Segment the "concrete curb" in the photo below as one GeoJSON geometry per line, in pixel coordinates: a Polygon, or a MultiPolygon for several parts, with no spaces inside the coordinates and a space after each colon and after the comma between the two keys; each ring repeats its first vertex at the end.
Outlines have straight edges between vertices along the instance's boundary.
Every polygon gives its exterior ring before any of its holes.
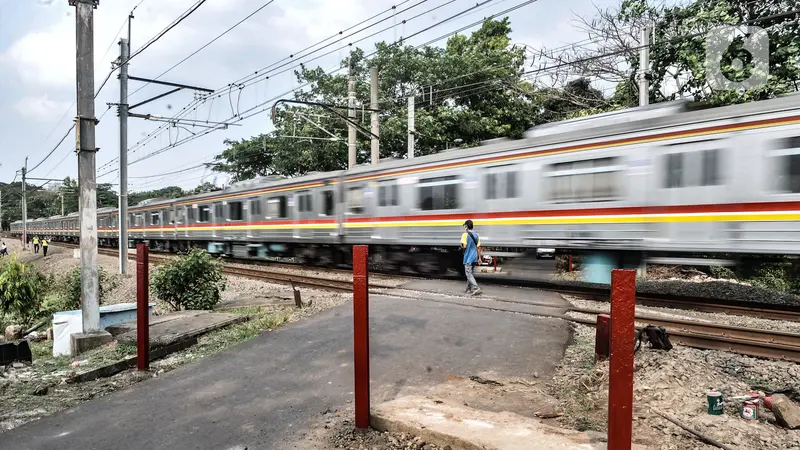
{"type": "MultiPolygon", "coordinates": [[[[130,356],[111,364],[87,371],[76,375],[66,380],[67,383],[77,383],[91,381],[105,377],[109,377],[133,367],[137,366],[137,356],[130,356]]],[[[180,341],[170,345],[151,350],[149,360],[153,361],[185,349],[197,344],[197,337],[191,337],[191,338],[180,341]]]]}
{"type": "Polygon", "coordinates": [[[454,450],[501,450],[494,447],[486,447],[482,445],[477,445],[459,437],[448,434],[437,432],[426,428],[422,428],[405,423],[400,420],[395,420],[383,417],[379,414],[370,414],[370,427],[382,432],[403,433],[421,437],[427,442],[433,443],[440,447],[448,445],[454,450]]]}

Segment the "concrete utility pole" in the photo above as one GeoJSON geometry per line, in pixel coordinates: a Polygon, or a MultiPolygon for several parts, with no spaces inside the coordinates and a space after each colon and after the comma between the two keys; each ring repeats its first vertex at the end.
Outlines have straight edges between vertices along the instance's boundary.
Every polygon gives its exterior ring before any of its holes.
{"type": "Polygon", "coordinates": [[[414,100],[414,96],[410,96],[408,99],[408,159],[413,159],[415,151],[415,133],[414,100]]]}
{"type": "Polygon", "coordinates": [[[371,131],[373,135],[371,141],[371,164],[376,166],[379,162],[379,143],[380,145],[379,136],[379,115],[378,111],[379,107],[378,94],[379,87],[378,82],[378,67],[372,67],[371,70],[371,122],[371,131]]]}
{"type": "MultiPolygon", "coordinates": [[[[348,123],[348,169],[352,169],[357,163],[356,146],[356,128],[352,123],[348,123]]],[[[351,69],[348,82],[348,116],[351,122],[355,122],[356,115],[355,106],[356,93],[355,92],[355,77],[353,74],[351,69]]]]}
{"type": "Polygon", "coordinates": [[[649,82],[647,78],[649,71],[650,61],[649,56],[650,50],[649,46],[650,42],[651,25],[647,25],[642,29],[641,36],[640,63],[639,74],[639,106],[647,106],[649,103],[649,82]]]}
{"type": "Polygon", "coordinates": [[[95,116],[94,97],[94,51],[93,14],[99,0],[69,0],[69,4],[76,7],[76,64],[77,96],[76,139],[78,158],[80,217],[81,287],[82,325],[84,336],[79,337],[73,336],[73,352],[78,353],[101,343],[95,343],[88,335],[100,333],[99,314],[99,299],[96,180],[96,157],[95,128],[97,121],[95,116]]]}
{"type": "Polygon", "coordinates": [[[128,214],[127,185],[127,142],[128,132],[127,128],[128,112],[128,61],[130,53],[129,41],[123,38],[120,41],[120,104],[118,105],[119,117],[119,177],[120,181],[119,188],[119,267],[121,275],[127,275],[128,249],[128,235],[127,218],[128,214]]]}
{"type": "Polygon", "coordinates": [[[63,216],[65,215],[64,198],[63,189],[60,193],[61,203],[61,215],[63,216]]]}
{"type": "Polygon", "coordinates": [[[25,160],[25,164],[22,170],[22,218],[23,226],[22,224],[23,232],[23,249],[27,249],[27,215],[26,192],[26,187],[27,165],[28,158],[26,156],[25,160]]]}

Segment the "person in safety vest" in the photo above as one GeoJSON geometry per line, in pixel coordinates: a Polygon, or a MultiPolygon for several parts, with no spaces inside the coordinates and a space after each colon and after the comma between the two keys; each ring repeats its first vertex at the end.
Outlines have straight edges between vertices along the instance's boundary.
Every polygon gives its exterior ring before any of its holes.
{"type": "Polygon", "coordinates": [[[42,244],[43,256],[46,257],[47,255],[48,245],[49,245],[46,239],[42,239],[42,244]]]}
{"type": "Polygon", "coordinates": [[[38,236],[35,236],[33,239],[34,252],[37,253],[38,253],[39,249],[39,240],[38,236]]]}

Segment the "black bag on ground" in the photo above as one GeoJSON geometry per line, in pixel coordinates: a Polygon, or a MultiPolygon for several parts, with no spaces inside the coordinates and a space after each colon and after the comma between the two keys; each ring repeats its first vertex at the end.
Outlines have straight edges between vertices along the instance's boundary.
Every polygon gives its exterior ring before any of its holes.
{"type": "Polygon", "coordinates": [[[669,339],[669,336],[664,327],[647,325],[637,333],[635,351],[638,351],[641,347],[641,343],[643,339],[650,344],[650,348],[669,351],[673,348],[673,347],[669,339]]]}

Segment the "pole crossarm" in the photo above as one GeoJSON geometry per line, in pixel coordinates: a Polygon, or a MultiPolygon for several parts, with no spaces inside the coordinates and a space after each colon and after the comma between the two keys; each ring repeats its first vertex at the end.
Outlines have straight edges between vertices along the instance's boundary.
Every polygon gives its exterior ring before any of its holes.
{"type": "Polygon", "coordinates": [[[225,122],[218,122],[180,118],[173,118],[160,116],[149,114],[145,114],[129,113],[129,117],[140,118],[140,119],[163,122],[169,123],[175,126],[182,124],[207,128],[216,128],[221,125],[225,129],[230,126],[242,126],[242,124],[229,123],[225,122]]]}
{"type": "Polygon", "coordinates": [[[58,179],[44,178],[40,178],[26,177],[26,180],[46,181],[64,181],[64,179],[58,179]]]}
{"type": "Polygon", "coordinates": [[[188,85],[157,80],[143,78],[128,75],[128,80],[140,81],[150,83],[182,88],[200,91],[209,93],[213,93],[215,90],[188,85]]]}
{"type": "MultiPolygon", "coordinates": [[[[365,129],[356,122],[352,120],[348,117],[335,110],[338,109],[347,109],[347,107],[326,104],[324,103],[285,99],[280,99],[272,106],[272,120],[275,121],[277,110],[277,106],[281,103],[290,103],[301,104],[320,107],[330,112],[343,120],[350,125],[354,126],[357,130],[366,136],[379,140],[378,136],[373,134],[370,130],[365,129]]],[[[372,112],[374,110],[365,108],[364,111],[368,111],[372,112]]]]}
{"type": "Polygon", "coordinates": [[[166,92],[139,103],[132,105],[129,106],[128,109],[129,110],[162,98],[177,92],[183,89],[184,88],[176,88],[174,89],[166,92]]]}

